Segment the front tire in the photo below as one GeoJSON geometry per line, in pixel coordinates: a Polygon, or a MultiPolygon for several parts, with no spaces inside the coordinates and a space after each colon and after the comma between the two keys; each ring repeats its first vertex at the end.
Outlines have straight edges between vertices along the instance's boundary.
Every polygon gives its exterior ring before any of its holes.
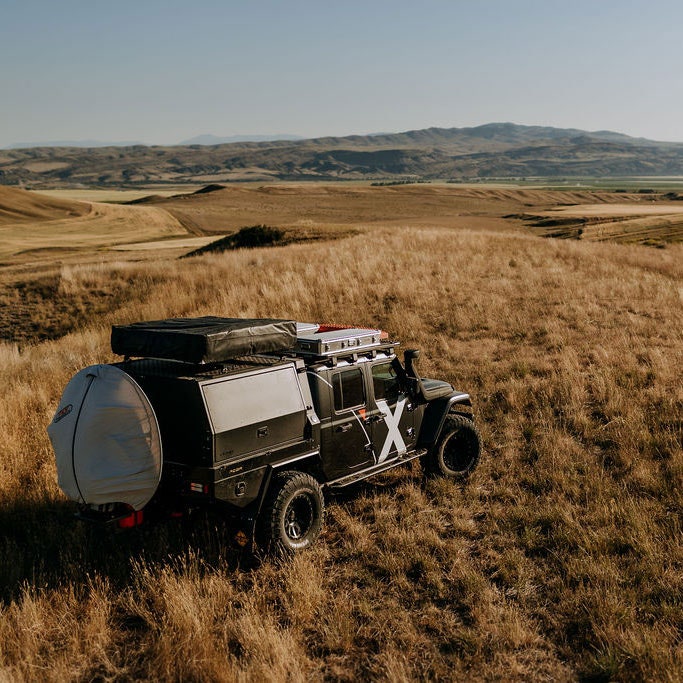
{"type": "Polygon", "coordinates": [[[422,462],[426,473],[432,475],[448,477],[455,480],[464,481],[478,465],[481,453],[481,437],[472,420],[460,415],[450,415],[446,417],[440,436],[435,446],[422,462]]]}
{"type": "Polygon", "coordinates": [[[266,502],[260,517],[259,528],[259,544],[267,550],[282,554],[292,554],[306,549],[312,545],[318,537],[322,529],[324,514],[324,501],[321,488],[315,478],[306,473],[295,471],[287,471],[274,474],[266,502]]]}

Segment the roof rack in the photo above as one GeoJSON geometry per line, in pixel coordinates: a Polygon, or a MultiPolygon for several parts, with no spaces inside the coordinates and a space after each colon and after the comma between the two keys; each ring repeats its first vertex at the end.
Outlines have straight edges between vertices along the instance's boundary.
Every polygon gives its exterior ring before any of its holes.
{"type": "Polygon", "coordinates": [[[130,374],[135,375],[144,375],[160,377],[199,380],[216,378],[273,365],[287,361],[304,367],[304,359],[284,358],[280,355],[261,354],[257,355],[244,356],[211,363],[193,363],[168,359],[148,358],[127,359],[115,364],[130,374]]]}

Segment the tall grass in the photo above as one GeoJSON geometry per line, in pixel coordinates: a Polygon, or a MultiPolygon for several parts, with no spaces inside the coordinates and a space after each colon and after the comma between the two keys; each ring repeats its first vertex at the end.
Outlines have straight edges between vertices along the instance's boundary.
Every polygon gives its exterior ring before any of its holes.
{"type": "Polygon", "coordinates": [[[19,680],[148,678],[174,680],[445,679],[492,680],[681,680],[683,668],[683,381],[683,249],[650,250],[639,247],[549,241],[503,233],[396,229],[336,242],[227,253],[171,262],[74,267],[62,272],[59,286],[66,297],[116,289],[126,294],[82,328],[54,342],[0,346],[0,529],[0,576],[3,604],[0,620],[0,665],[7,678],[19,680]],[[113,360],[107,343],[110,323],[208,313],[227,316],[278,317],[382,326],[406,345],[424,348],[421,370],[471,392],[486,449],[482,463],[467,486],[423,480],[418,467],[389,472],[351,494],[330,499],[326,531],[315,548],[291,563],[255,562],[230,546],[230,529],[213,516],[182,529],[170,524],[126,536],[103,537],[76,524],[56,485],[52,456],[45,431],[66,381],[89,363],[113,360]]]}

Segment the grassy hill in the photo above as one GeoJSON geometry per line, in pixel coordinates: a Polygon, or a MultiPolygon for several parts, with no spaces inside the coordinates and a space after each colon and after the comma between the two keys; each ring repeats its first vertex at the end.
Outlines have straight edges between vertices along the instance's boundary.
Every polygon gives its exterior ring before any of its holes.
{"type": "MultiPolygon", "coordinates": [[[[119,679],[182,680],[483,680],[680,681],[683,668],[683,564],[681,491],[683,487],[683,339],[683,245],[658,250],[632,245],[544,239],[503,226],[447,224],[445,213],[430,226],[425,212],[420,218],[355,223],[364,232],[343,240],[175,259],[159,253],[154,261],[117,260],[54,266],[50,276],[66,312],[80,305],[84,313],[65,335],[34,343],[0,343],[0,462],[0,672],[12,680],[119,679]],[[255,562],[232,544],[233,529],[217,517],[168,524],[124,536],[99,535],[76,523],[56,483],[53,457],[45,431],[66,381],[85,365],[113,360],[109,348],[110,323],[202,314],[326,320],[383,327],[409,347],[423,348],[422,371],[470,392],[486,448],[481,465],[467,486],[423,479],[417,466],[377,477],[351,495],[329,498],[326,530],[317,546],[291,563],[255,562]]],[[[473,214],[489,201],[506,208],[533,202],[532,195],[472,196],[457,200],[473,214]]],[[[367,188],[402,203],[417,188],[367,188]]],[[[240,210],[267,204],[269,194],[249,191],[240,210]]],[[[420,195],[415,205],[441,207],[439,196],[420,195]]],[[[331,221],[343,218],[340,208],[321,202],[331,221]]],[[[216,207],[224,201],[219,190],[203,196],[216,207]]],[[[169,210],[198,201],[170,199],[169,210]]],[[[292,187],[281,189],[286,200],[296,202],[292,187]]],[[[313,207],[313,196],[298,201],[313,207]]]]}
{"type": "Polygon", "coordinates": [[[37,221],[57,220],[67,218],[80,217],[88,212],[88,205],[81,202],[62,199],[25,191],[18,189],[0,186],[0,226],[37,221]]]}
{"type": "Polygon", "coordinates": [[[234,230],[253,222],[284,227],[297,234],[317,231],[322,235],[356,226],[447,226],[453,228],[528,229],[541,236],[601,241],[634,242],[658,246],[683,241],[683,203],[663,194],[587,191],[558,191],[517,188],[465,187],[449,184],[420,184],[376,187],[309,184],[296,185],[232,186],[165,198],[153,197],[139,201],[165,210],[194,232],[200,234],[223,233],[234,230]]]}
{"type": "Polygon", "coordinates": [[[439,178],[561,176],[683,175],[683,144],[650,141],[607,131],[589,132],[579,130],[497,123],[471,128],[432,128],[393,134],[320,138],[295,141],[248,142],[207,146],[146,147],[64,148],[49,147],[0,151],[0,183],[4,184],[116,186],[123,184],[130,186],[153,183],[211,182],[279,179],[291,180],[312,179],[321,180],[395,178],[408,176],[429,179],[439,178]]]}
{"type": "MultiPolygon", "coordinates": [[[[13,267],[34,272],[58,259],[90,257],[100,249],[146,240],[161,240],[176,237],[188,237],[188,232],[179,220],[163,209],[155,207],[134,207],[95,202],[87,202],[62,199],[18,189],[0,186],[0,267],[13,267]]],[[[3,310],[3,317],[12,312],[3,310]]]]}
{"type": "MultiPolygon", "coordinates": [[[[167,258],[182,255],[247,226],[267,225],[286,232],[285,242],[336,238],[381,227],[438,227],[477,230],[516,230],[550,237],[642,243],[659,246],[683,240],[683,208],[675,193],[631,193],[604,191],[552,190],[512,187],[463,187],[456,184],[424,184],[377,186],[349,184],[289,183],[257,185],[206,186],[193,192],[147,196],[139,192],[68,190],[45,194],[0,186],[0,267],[19,275],[47,273],[61,266],[121,258],[152,259],[163,249],[167,258]]],[[[19,310],[23,316],[28,308],[12,291],[0,320],[13,325],[19,310]]],[[[52,307],[52,299],[46,295],[39,307],[52,307]]]]}

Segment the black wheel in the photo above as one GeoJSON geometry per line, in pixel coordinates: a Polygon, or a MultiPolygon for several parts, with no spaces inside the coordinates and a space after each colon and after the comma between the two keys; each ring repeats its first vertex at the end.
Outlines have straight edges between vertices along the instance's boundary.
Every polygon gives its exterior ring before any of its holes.
{"type": "Polygon", "coordinates": [[[293,553],[308,548],[318,537],[322,528],[324,513],[324,501],[321,489],[317,481],[310,474],[294,471],[285,471],[274,475],[266,501],[259,520],[259,542],[265,549],[276,552],[293,553]]]}
{"type": "Polygon", "coordinates": [[[444,476],[460,480],[466,479],[479,463],[481,451],[481,439],[478,431],[472,420],[460,415],[447,416],[438,440],[432,452],[425,457],[423,464],[426,472],[430,474],[444,476]]]}

